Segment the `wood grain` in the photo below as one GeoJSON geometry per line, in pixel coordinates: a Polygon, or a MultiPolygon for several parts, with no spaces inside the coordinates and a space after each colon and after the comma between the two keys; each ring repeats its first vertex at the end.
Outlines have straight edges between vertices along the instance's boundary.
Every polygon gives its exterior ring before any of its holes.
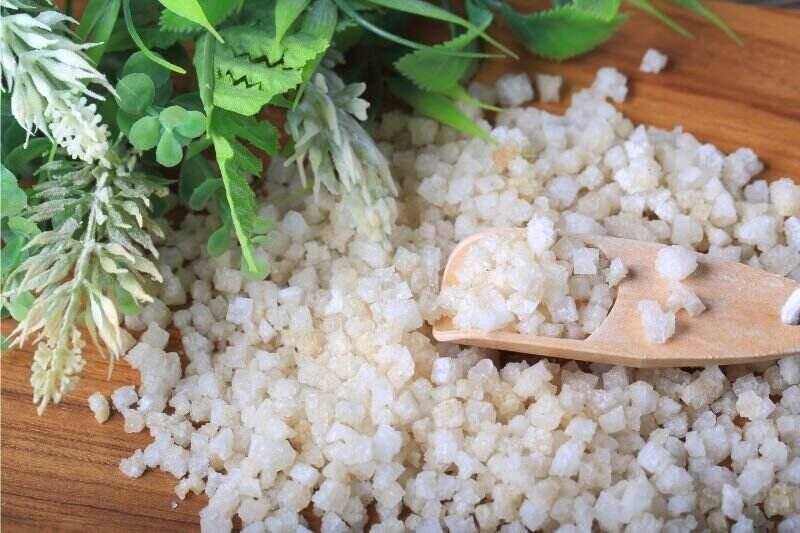
{"type": "MultiPolygon", "coordinates": [[[[613,65],[631,77],[631,98],[621,108],[635,120],[670,128],[679,123],[702,139],[728,150],[744,145],[753,147],[768,163],[767,176],[793,175],[800,178],[800,159],[795,145],[800,135],[800,13],[726,4],[711,4],[745,39],[746,47],[739,48],[711,26],[671,7],[666,10],[697,35],[695,42],[686,41],[637,11],[614,39],[589,56],[561,65],[544,63],[524,53],[520,62],[486,62],[478,76],[489,82],[507,70],[562,73],[569,88],[578,88],[590,83],[598,66],[613,65]],[[656,47],[671,56],[668,70],[657,76],[638,73],[638,62],[647,47],[656,47]]],[[[107,382],[105,364],[93,349],[87,348],[88,363],[79,386],[59,405],[51,407],[44,417],[36,417],[28,379],[31,350],[15,350],[3,355],[0,399],[2,442],[2,500],[0,507],[2,530],[7,531],[196,531],[199,512],[206,499],[193,496],[172,510],[174,480],[161,472],[149,472],[138,480],[127,480],[117,470],[118,461],[149,442],[147,434],[123,434],[121,417],[115,414],[105,425],[96,424],[86,406],[87,395],[98,390],[107,394],[122,385],[136,382],[139,375],[122,362],[107,382]]],[[[506,29],[499,25],[493,33],[510,43],[506,29]]],[[[7,322],[2,329],[7,334],[13,325],[7,322]]],[[[565,105],[548,106],[555,112],[565,105]]]]}

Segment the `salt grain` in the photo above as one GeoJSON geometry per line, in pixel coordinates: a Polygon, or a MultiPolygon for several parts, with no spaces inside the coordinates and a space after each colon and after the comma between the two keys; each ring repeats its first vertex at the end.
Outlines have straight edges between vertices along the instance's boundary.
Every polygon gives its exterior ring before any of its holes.
{"type": "Polygon", "coordinates": [[[660,73],[666,66],[669,58],[658,50],[650,48],[645,52],[640,65],[640,71],[648,73],[660,73]]]}
{"type": "Polygon", "coordinates": [[[88,397],[88,404],[91,411],[92,411],[97,422],[101,424],[108,420],[110,411],[108,401],[104,395],[98,391],[88,397]]]}
{"type": "MultiPolygon", "coordinates": [[[[496,352],[434,343],[426,328],[446,311],[437,299],[442,266],[456,241],[488,227],[529,227],[511,246],[499,241],[465,271],[470,289],[440,296],[470,302],[469,320],[490,327],[517,327],[538,334],[583,336],[603,320],[627,271],[623,262],[599,255],[595,267],[594,254],[577,236],[586,232],[708,249],[709,254],[780,271],[790,268],[798,228],[794,188],[751,180],[763,167],[751,149],[725,155],[681,130],[636,127],[607,101],[626,98],[626,78],[613,69],[602,69],[591,89],[576,93],[565,117],[530,108],[505,108],[490,127],[475,107],[464,108],[490,132],[495,144],[465,138],[440,125],[433,136],[425,121],[387,112],[376,130],[401,190],[391,239],[372,241],[353,220],[353,207],[324,192],[289,209],[262,201],[261,213],[275,220],[277,229],[253,251],[270,256],[271,281],[246,283],[237,270],[239,249],[211,259],[203,246],[217,215],[188,215],[174,237],[181,255],[166,251],[161,274],[192,290],[192,306],[173,315],[188,366],[162,344],[169,316],[165,302],[180,298],[179,290],[125,321],[133,329],[150,332],[127,352],[126,360],[141,373],[141,386],[118,401],[131,429],[142,419],[154,442],[119,464],[123,474],[137,478],[149,467],[177,476],[176,497],[205,493],[209,500],[200,518],[203,531],[229,531],[236,520],[245,532],[308,531],[313,513],[324,531],[362,530],[369,519],[375,531],[501,530],[619,531],[764,530],[773,516],[779,531],[797,531],[796,487],[800,480],[797,439],[800,429],[800,366],[794,358],[756,367],[639,370],[526,360],[499,366],[496,352]]],[[[471,86],[482,99],[534,97],[525,76],[500,88],[471,86]]],[[[274,198],[289,194],[293,176],[273,170],[266,184],[274,198]]],[[[657,305],[658,338],[669,332],[669,315],[657,305]]],[[[690,309],[686,283],[674,299],[690,309]]]]}

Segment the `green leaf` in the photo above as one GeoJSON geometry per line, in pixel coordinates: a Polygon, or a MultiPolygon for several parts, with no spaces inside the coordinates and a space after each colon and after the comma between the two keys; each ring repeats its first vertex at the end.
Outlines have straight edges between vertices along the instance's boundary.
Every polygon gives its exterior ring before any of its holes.
{"type": "MultiPolygon", "coordinates": [[[[434,92],[446,92],[450,90],[460,82],[476,60],[472,58],[450,57],[428,50],[417,50],[403,56],[393,64],[397,70],[421,89],[434,92]]],[[[436,49],[445,48],[456,50],[463,50],[477,38],[478,31],[468,30],[460,35],[448,41],[435,46],[436,49]]],[[[482,17],[480,30],[485,29],[491,22],[492,18],[489,12],[488,17],[482,17]]]]}
{"type": "Polygon", "coordinates": [[[27,196],[24,190],[19,187],[15,176],[4,166],[0,165],[0,216],[5,218],[14,216],[20,213],[27,205],[27,196]]]}
{"type": "Polygon", "coordinates": [[[209,138],[205,137],[193,141],[189,144],[186,150],[185,154],[185,158],[192,158],[205,150],[213,144],[209,138]]]}
{"type": "Polygon", "coordinates": [[[188,111],[184,121],[175,126],[175,130],[181,135],[190,139],[198,137],[205,132],[206,124],[206,118],[204,114],[198,111],[188,111]]]}
{"type": "Polygon", "coordinates": [[[277,152],[277,132],[271,124],[217,109],[212,119],[211,136],[214,143],[217,161],[222,177],[227,205],[232,226],[242,252],[243,271],[250,277],[264,277],[267,271],[266,265],[254,254],[250,238],[258,228],[259,224],[254,193],[247,182],[248,177],[260,175],[262,168],[262,161],[249,151],[242,142],[245,141],[257,148],[271,155],[277,152]]]}
{"type": "Polygon", "coordinates": [[[135,44],[144,55],[152,61],[157,64],[174,72],[181,74],[186,74],[186,70],[181,67],[171,63],[158,54],[149,49],[139,34],[134,24],[130,4],[131,0],[122,0],[122,4],[125,23],[129,35],[135,44]]]}
{"type": "Polygon", "coordinates": [[[625,0],[630,4],[654,17],[672,30],[688,38],[694,38],[693,34],[687,30],[671,17],[659,9],[648,0],[625,0]]]}
{"type": "Polygon", "coordinates": [[[146,116],[141,118],[132,125],[128,136],[131,143],[137,150],[143,151],[150,150],[158,144],[161,130],[161,126],[158,119],[152,116],[146,116]]]}
{"type": "Polygon", "coordinates": [[[252,256],[252,262],[247,261],[243,254],[240,261],[240,269],[246,279],[254,281],[259,281],[266,278],[270,271],[269,265],[265,260],[258,256],[252,256]]]}
{"type": "Polygon", "coordinates": [[[155,92],[155,87],[153,82],[147,75],[140,73],[131,73],[119,80],[116,85],[116,90],[119,96],[119,105],[120,109],[129,114],[137,116],[142,114],[152,105],[155,92]]]}
{"type": "Polygon", "coordinates": [[[117,308],[123,315],[132,316],[138,314],[140,310],[140,306],[135,298],[116,281],[114,284],[113,300],[117,308]]]}
{"type": "MultiPolygon", "coordinates": [[[[234,13],[240,4],[240,0],[198,0],[200,5],[208,20],[214,26],[218,25],[234,13]]],[[[199,24],[181,16],[172,11],[166,9],[163,10],[159,19],[159,28],[167,32],[188,33],[194,33],[202,31],[203,27],[199,24]]]]}
{"type": "Polygon", "coordinates": [[[8,275],[15,271],[24,258],[24,254],[23,250],[27,243],[27,239],[15,232],[4,229],[2,239],[4,244],[0,250],[0,271],[2,281],[5,282],[8,275]]]}
{"type": "Polygon", "coordinates": [[[261,63],[253,63],[245,57],[235,57],[230,50],[218,48],[214,60],[214,65],[217,72],[217,77],[214,89],[214,105],[244,115],[252,115],[256,113],[273,98],[294,88],[302,82],[302,71],[298,69],[286,69],[280,66],[271,66],[261,63]]]}
{"type": "Polygon", "coordinates": [[[135,73],[139,73],[147,75],[152,81],[156,88],[160,89],[170,81],[170,71],[162,66],[153,62],[142,51],[137,51],[131,55],[125,63],[122,72],[122,77],[135,73]]]}
{"type": "Polygon", "coordinates": [[[181,145],[173,133],[169,131],[165,131],[158,143],[156,150],[156,159],[158,163],[166,167],[172,167],[178,165],[182,158],[182,150],[181,145]]]}
{"type": "Polygon", "coordinates": [[[621,0],[574,0],[573,5],[578,9],[596,16],[604,20],[612,20],[617,14],[620,6],[621,0]]]}
{"type": "Polygon", "coordinates": [[[201,156],[190,156],[187,149],[179,174],[178,191],[179,198],[188,205],[191,197],[196,189],[206,180],[216,178],[208,161],[201,156]]]}
{"type": "Polygon", "coordinates": [[[115,24],[118,18],[122,0],[90,0],[86,5],[79,24],[76,30],[76,35],[80,41],[85,42],[97,43],[97,45],[88,49],[84,52],[94,64],[98,64],[103,55],[106,43],[114,30],[115,24]]]}
{"type": "Polygon", "coordinates": [[[215,177],[213,178],[207,178],[194,189],[189,200],[189,207],[194,210],[204,210],[209,200],[219,191],[223,188],[224,184],[221,179],[215,177]]]}
{"type": "Polygon", "coordinates": [[[6,168],[14,174],[21,174],[25,169],[28,164],[41,157],[47,156],[52,146],[52,142],[48,139],[44,138],[33,138],[28,140],[27,145],[23,143],[13,148],[4,159],[3,164],[6,168]]]}
{"type": "Polygon", "coordinates": [[[628,15],[618,15],[607,20],[580,9],[573,5],[555,8],[523,15],[515,11],[504,3],[499,10],[517,37],[530,51],[548,59],[561,60],[568,59],[586,53],[609,39],[628,15]]]}
{"type": "Polygon", "coordinates": [[[30,292],[26,291],[16,295],[8,305],[8,309],[11,315],[15,320],[20,321],[24,319],[27,313],[35,301],[34,297],[30,292]]]}
{"type": "Polygon", "coordinates": [[[170,129],[174,129],[183,123],[188,120],[189,112],[182,107],[173,105],[161,110],[159,114],[159,120],[164,127],[170,129]]]}
{"type": "Polygon", "coordinates": [[[310,0],[275,0],[274,15],[275,38],[277,42],[281,41],[290,27],[307,6],[310,0]]]}
{"type": "Polygon", "coordinates": [[[460,110],[452,100],[442,95],[422,91],[409,82],[399,78],[392,78],[388,81],[391,92],[419,113],[472,136],[480,138],[486,141],[491,141],[488,133],[481,128],[469,117],[460,110]]]}
{"type": "Polygon", "coordinates": [[[253,87],[249,87],[244,83],[234,84],[228,80],[224,80],[218,79],[214,89],[214,106],[242,115],[251,116],[259,112],[263,106],[267,104],[271,99],[270,95],[263,93],[257,88],[253,87]]]}
{"type": "MultiPolygon", "coordinates": [[[[498,57],[496,54],[489,54],[469,52],[456,51],[445,48],[438,49],[400,36],[390,32],[382,28],[360,14],[348,0],[333,0],[337,7],[349,17],[354,20],[365,29],[388,41],[414,49],[421,50],[431,50],[448,56],[481,58],[498,57]]],[[[512,51],[509,55],[515,58],[517,57],[512,51]]]]}
{"type": "Polygon", "coordinates": [[[236,158],[238,154],[233,145],[227,138],[212,133],[217,159],[222,176],[227,203],[230,209],[233,226],[242,251],[243,262],[250,271],[257,271],[258,267],[249,238],[252,232],[252,222],[256,215],[255,195],[247,182],[246,175],[236,158]]]}
{"type": "Polygon", "coordinates": [[[219,34],[208,19],[203,8],[198,0],[158,0],[164,7],[180,16],[181,16],[206,28],[219,42],[225,42],[219,34]]]}
{"type": "Polygon", "coordinates": [[[484,31],[476,27],[472,23],[453,13],[423,0],[366,0],[367,3],[377,5],[387,9],[395,10],[423,17],[458,25],[470,30],[475,31],[485,40],[510,57],[517,58],[516,54],[493,38],[484,31]]]}
{"type": "Polygon", "coordinates": [[[676,4],[700,15],[708,20],[726,34],[731,39],[739,45],[743,47],[743,42],[736,32],[723,20],[719,16],[706,6],[699,0],[671,0],[676,4]]]}
{"type": "Polygon", "coordinates": [[[208,252],[211,257],[216,257],[229,250],[232,244],[231,231],[227,225],[221,226],[210,235],[207,244],[207,248],[208,252]]]}
{"type": "Polygon", "coordinates": [[[14,216],[9,218],[7,222],[10,229],[18,235],[28,238],[32,237],[40,233],[39,228],[36,223],[32,222],[21,216],[14,216]]]}
{"type": "Polygon", "coordinates": [[[214,58],[216,42],[207,35],[205,35],[197,41],[193,61],[195,68],[200,96],[207,115],[211,114],[213,106],[213,97],[215,81],[214,66],[214,58]]]}
{"type": "Polygon", "coordinates": [[[283,44],[285,48],[283,59],[284,65],[291,68],[303,68],[308,62],[321,57],[329,46],[335,30],[337,21],[337,9],[330,0],[316,0],[306,14],[300,31],[283,39],[283,44]]]}

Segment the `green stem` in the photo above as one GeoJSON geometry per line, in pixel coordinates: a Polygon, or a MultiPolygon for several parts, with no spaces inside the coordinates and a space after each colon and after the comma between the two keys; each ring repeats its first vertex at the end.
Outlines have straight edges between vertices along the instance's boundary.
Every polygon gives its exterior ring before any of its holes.
{"type": "Polygon", "coordinates": [[[172,64],[159,55],[148,48],[139,35],[133,22],[130,4],[130,0],[123,0],[123,10],[126,27],[132,39],[139,49],[150,59],[156,63],[174,72],[181,74],[186,74],[186,70],[179,66],[172,64]]]}

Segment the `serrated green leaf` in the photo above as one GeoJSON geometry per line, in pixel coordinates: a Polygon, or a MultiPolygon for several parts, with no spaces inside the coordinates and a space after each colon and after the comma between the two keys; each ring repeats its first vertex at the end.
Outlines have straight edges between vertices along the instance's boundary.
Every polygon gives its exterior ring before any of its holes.
{"type": "Polygon", "coordinates": [[[279,42],[281,41],[290,27],[308,5],[310,0],[275,0],[274,15],[275,38],[279,42]]]}
{"type": "Polygon", "coordinates": [[[206,118],[204,114],[198,111],[188,111],[183,122],[180,123],[175,126],[175,130],[181,135],[187,138],[192,139],[197,138],[205,132],[206,122],[206,118]]]}
{"type": "Polygon", "coordinates": [[[131,143],[137,150],[143,151],[150,150],[158,144],[161,130],[161,126],[158,119],[152,116],[146,116],[141,118],[132,125],[128,136],[131,143]]]}
{"type": "Polygon", "coordinates": [[[153,82],[147,75],[140,73],[131,73],[119,80],[116,85],[116,90],[119,97],[119,106],[121,110],[131,115],[138,116],[142,114],[152,105],[155,92],[155,87],[153,82]]]}
{"type": "Polygon", "coordinates": [[[199,0],[158,0],[164,7],[178,15],[204,27],[220,42],[225,42],[220,35],[209,20],[199,0]]]}
{"type": "MultiPolygon", "coordinates": [[[[218,25],[230,16],[236,9],[240,2],[239,0],[198,0],[198,1],[209,22],[214,26],[218,25]]],[[[179,15],[172,11],[167,9],[163,10],[159,19],[159,27],[163,30],[170,32],[174,32],[188,34],[201,31],[204,28],[199,24],[179,15]]]]}
{"type": "Polygon", "coordinates": [[[739,45],[743,47],[743,42],[736,32],[723,20],[714,12],[699,0],[671,0],[676,4],[700,15],[704,17],[727,35],[731,39],[739,45]]]}
{"type": "Polygon", "coordinates": [[[452,100],[443,95],[422,91],[409,82],[399,78],[391,78],[388,83],[393,94],[412,107],[415,111],[472,136],[480,138],[486,141],[490,141],[489,135],[469,117],[460,110],[452,100]]]}
{"type": "Polygon", "coordinates": [[[252,271],[256,271],[258,267],[249,238],[252,232],[252,222],[256,214],[255,196],[246,179],[246,175],[242,170],[241,164],[235,160],[237,155],[233,145],[227,138],[212,133],[218,162],[222,176],[227,203],[230,208],[232,223],[242,251],[243,263],[252,271]]]}
{"type": "MultiPolygon", "coordinates": [[[[341,11],[354,20],[365,29],[386,40],[400,45],[419,50],[431,50],[444,55],[456,57],[465,57],[480,58],[499,57],[495,54],[489,54],[459,51],[446,49],[437,49],[431,46],[408,39],[388,31],[361,15],[354,7],[349,0],[332,0],[341,11]]],[[[512,57],[517,58],[515,54],[511,53],[512,57]]]]}
{"type": "Polygon", "coordinates": [[[284,65],[291,68],[303,68],[309,62],[322,56],[330,44],[336,27],[337,19],[337,11],[331,0],[316,0],[305,16],[300,31],[283,39],[282,43],[285,49],[283,56],[284,65]]]}
{"type": "Polygon", "coordinates": [[[384,8],[403,12],[431,19],[438,20],[461,26],[469,30],[475,31],[485,40],[510,57],[517,58],[516,54],[493,38],[484,31],[473,25],[470,21],[466,20],[452,12],[425,1],[423,0],[365,0],[366,3],[373,4],[384,8]]]}
{"type": "Polygon", "coordinates": [[[27,196],[24,190],[18,186],[16,177],[4,166],[0,164],[0,217],[6,218],[15,216],[21,212],[27,205],[27,196]]]}
{"type": "Polygon", "coordinates": [[[621,0],[574,0],[573,5],[578,9],[596,16],[604,20],[610,20],[617,15],[620,6],[621,0]]]}
{"type": "Polygon", "coordinates": [[[247,182],[248,177],[260,175],[263,163],[241,141],[245,141],[259,149],[271,154],[277,153],[277,132],[271,124],[221,110],[217,110],[212,118],[210,133],[214,144],[217,161],[222,177],[229,218],[242,252],[243,271],[247,274],[258,277],[266,272],[266,268],[262,261],[254,254],[250,238],[259,225],[254,193],[247,182]]]}
{"type": "Polygon", "coordinates": [[[213,106],[213,96],[215,81],[214,58],[216,41],[211,39],[208,35],[205,35],[197,41],[193,63],[195,67],[200,97],[207,115],[211,114],[213,106]]]}
{"type": "Polygon", "coordinates": [[[166,167],[172,167],[178,165],[182,158],[182,149],[180,143],[172,132],[168,131],[164,131],[158,143],[156,150],[156,159],[158,163],[166,167]]]}
{"type": "Polygon", "coordinates": [[[689,38],[694,38],[693,34],[686,29],[671,17],[659,9],[648,0],[625,0],[630,4],[654,17],[669,28],[683,36],[689,38]]]}
{"type": "Polygon", "coordinates": [[[270,265],[263,259],[259,256],[253,256],[252,262],[248,262],[243,255],[240,261],[240,269],[246,279],[254,281],[260,281],[266,278],[270,271],[270,265]]]}
{"type": "Polygon", "coordinates": [[[568,59],[588,52],[609,39],[628,15],[618,15],[608,20],[603,19],[571,5],[551,9],[523,15],[515,11],[505,3],[499,10],[518,39],[532,52],[548,59],[559,60],[568,59]]]}
{"type": "MultiPolygon", "coordinates": [[[[472,58],[450,57],[428,50],[417,50],[405,55],[395,62],[394,65],[400,73],[414,83],[417,87],[428,91],[444,93],[450,90],[460,82],[476,60],[472,58]]],[[[454,50],[462,50],[468,47],[478,36],[478,30],[468,30],[459,36],[438,45],[433,48],[448,48],[454,50]]],[[[483,30],[490,25],[492,19],[491,14],[487,12],[489,17],[483,17],[477,29],[483,30]]]]}
{"type": "Polygon", "coordinates": [[[194,210],[204,210],[208,202],[216,193],[222,189],[224,185],[222,180],[218,178],[207,178],[194,189],[189,199],[189,207],[194,210]]]}
{"type": "Polygon", "coordinates": [[[217,75],[214,90],[214,105],[242,115],[252,115],[256,113],[275,96],[280,95],[298,86],[302,81],[302,71],[298,69],[286,69],[280,66],[269,66],[264,64],[251,62],[246,57],[234,57],[229,50],[218,48],[214,61],[214,65],[217,75]]]}
{"type": "Polygon", "coordinates": [[[210,235],[207,244],[207,248],[208,252],[211,257],[216,257],[229,250],[232,244],[231,231],[227,225],[221,226],[210,235]]]}
{"type": "Polygon", "coordinates": [[[249,87],[245,83],[234,84],[227,80],[222,80],[218,79],[214,89],[214,98],[213,102],[215,106],[241,115],[250,116],[254,115],[260,111],[262,107],[268,103],[271,99],[268,94],[262,93],[259,88],[249,87]]]}
{"type": "Polygon", "coordinates": [[[115,24],[118,18],[122,0],[90,0],[86,5],[79,24],[76,30],[76,35],[83,43],[97,43],[96,45],[86,50],[86,54],[94,64],[98,64],[103,55],[106,43],[114,30],[115,24]]]}

